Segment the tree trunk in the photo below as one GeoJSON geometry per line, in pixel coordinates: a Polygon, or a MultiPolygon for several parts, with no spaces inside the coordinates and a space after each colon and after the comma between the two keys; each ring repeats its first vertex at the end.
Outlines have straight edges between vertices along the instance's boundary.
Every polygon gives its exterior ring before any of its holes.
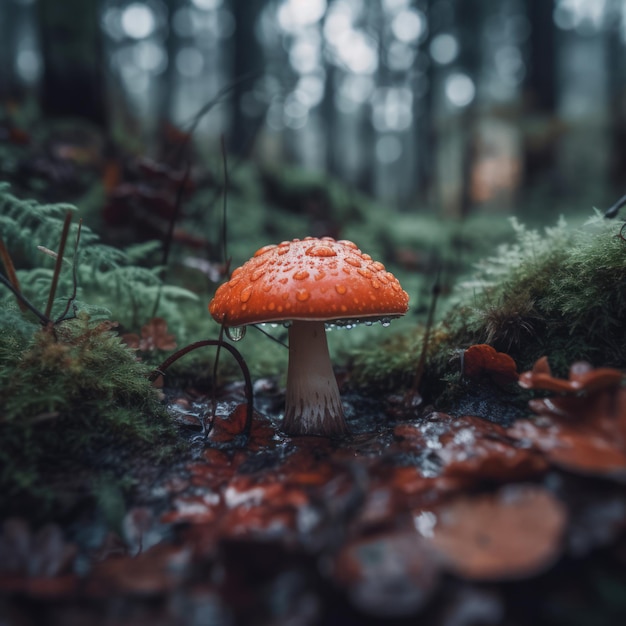
{"type": "Polygon", "coordinates": [[[39,0],[39,21],[42,55],[44,63],[41,91],[41,105],[44,114],[53,117],[79,117],[104,127],[106,121],[105,90],[99,22],[99,3],[94,0],[39,0]]]}

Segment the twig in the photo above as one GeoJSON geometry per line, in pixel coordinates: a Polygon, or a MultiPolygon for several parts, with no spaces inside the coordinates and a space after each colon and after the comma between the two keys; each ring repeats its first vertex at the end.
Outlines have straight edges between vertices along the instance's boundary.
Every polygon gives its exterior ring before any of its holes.
{"type": "Polygon", "coordinates": [[[65,216],[57,258],[55,263],[54,272],[49,292],[47,305],[45,311],[45,317],[50,318],[51,313],[60,274],[63,261],[64,251],[69,232],[69,229],[72,218],[72,212],[68,211],[65,216]]]}
{"type": "Polygon", "coordinates": [[[16,289],[13,285],[4,275],[0,274],[0,282],[10,290],[21,303],[37,317],[44,326],[52,323],[51,319],[42,313],[33,305],[29,302],[21,292],[16,289]]]}
{"type": "Polygon", "coordinates": [[[72,272],[73,288],[71,296],[69,297],[65,308],[62,314],[56,319],[55,323],[63,321],[66,317],[72,304],[76,298],[78,285],[77,272],[77,256],[82,226],[82,217],[78,223],[72,263],[72,272]]]}
{"type": "Polygon", "coordinates": [[[157,294],[151,317],[156,317],[162,294],[163,282],[165,281],[166,271],[168,261],[174,234],[175,226],[179,216],[182,204],[182,197],[190,175],[190,163],[187,162],[184,175],[178,187],[174,209],[169,222],[168,229],[163,244],[163,253],[161,263],[162,269],[160,274],[161,282],[158,287],[157,294]]]}
{"type": "Polygon", "coordinates": [[[246,420],[243,432],[244,441],[248,440],[251,430],[254,407],[253,402],[253,392],[251,375],[243,357],[239,351],[231,345],[220,339],[216,340],[204,340],[193,343],[179,350],[170,356],[149,375],[149,380],[153,382],[159,375],[163,375],[166,369],[179,359],[192,351],[205,346],[215,346],[226,349],[235,359],[244,377],[247,405],[246,420]]]}
{"type": "Polygon", "coordinates": [[[229,181],[227,157],[224,135],[222,133],[221,138],[221,148],[223,164],[223,174],[224,178],[223,187],[223,202],[222,225],[222,245],[223,261],[226,275],[229,276],[230,258],[228,257],[227,246],[227,201],[228,197],[229,181]]]}
{"type": "Polygon", "coordinates": [[[288,349],[288,345],[284,342],[263,329],[258,325],[253,324],[252,327],[263,334],[263,335],[276,343],[284,348],[288,349]]]}
{"type": "Polygon", "coordinates": [[[604,216],[606,218],[611,219],[616,217],[619,211],[619,209],[626,205],[626,194],[618,200],[608,209],[605,211],[604,216]]]}
{"type": "MultiPolygon", "coordinates": [[[[17,292],[21,293],[21,290],[19,282],[11,256],[3,240],[0,237],[0,257],[4,266],[9,281],[17,292]]],[[[17,297],[18,306],[23,313],[27,311],[28,307],[17,297]]]]}
{"type": "Polygon", "coordinates": [[[431,331],[434,321],[434,317],[437,301],[441,291],[440,277],[441,271],[441,267],[438,268],[436,279],[431,292],[431,299],[428,312],[425,331],[420,356],[416,370],[415,377],[409,393],[417,394],[421,383],[425,367],[431,331]]]}

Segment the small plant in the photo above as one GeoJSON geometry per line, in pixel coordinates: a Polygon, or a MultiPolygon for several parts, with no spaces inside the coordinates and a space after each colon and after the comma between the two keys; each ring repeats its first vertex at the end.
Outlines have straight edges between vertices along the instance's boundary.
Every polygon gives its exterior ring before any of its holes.
{"type": "MultiPolygon", "coordinates": [[[[122,477],[120,457],[143,448],[146,457],[155,459],[171,450],[173,431],[158,394],[149,381],[150,367],[140,362],[115,331],[117,323],[107,319],[108,307],[129,309],[128,324],[152,308],[160,283],[155,271],[133,265],[125,253],[100,244],[94,232],[80,226],[70,228],[73,207],[21,201],[8,194],[6,188],[0,191],[0,234],[9,241],[16,257],[3,244],[0,249],[6,274],[0,307],[0,435],[3,443],[0,453],[0,503],[9,510],[35,499],[56,504],[78,493],[89,493],[104,473],[122,477]],[[55,487],[55,476],[72,476],[69,490],[55,487]],[[76,242],[71,262],[63,253],[72,234],[76,242]],[[15,270],[13,261],[17,257],[28,269],[15,270]],[[81,299],[85,297],[99,302],[94,306],[81,299]],[[41,237],[38,251],[33,236],[41,237]],[[61,234],[53,243],[51,233],[61,234]]],[[[172,293],[187,299],[191,294],[164,286],[161,301],[165,310],[173,305],[172,293]]]]}

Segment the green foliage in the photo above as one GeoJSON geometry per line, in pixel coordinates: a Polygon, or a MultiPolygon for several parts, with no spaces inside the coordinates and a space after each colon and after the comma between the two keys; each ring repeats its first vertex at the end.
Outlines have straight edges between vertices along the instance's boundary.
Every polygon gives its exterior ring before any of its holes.
{"type": "MultiPolygon", "coordinates": [[[[84,309],[101,318],[110,317],[129,329],[137,330],[152,317],[153,308],[159,295],[159,314],[167,319],[175,319],[179,305],[198,298],[192,292],[173,285],[164,285],[159,276],[161,267],[139,265],[154,253],[159,244],[155,242],[133,246],[125,251],[101,243],[99,236],[88,227],[82,225],[76,263],[77,294],[76,303],[79,310],[84,309]]],[[[9,193],[6,185],[0,185],[0,236],[5,242],[17,267],[22,293],[36,306],[44,308],[55,260],[42,251],[41,247],[54,251],[58,248],[64,218],[67,211],[76,211],[73,206],[65,204],[40,204],[34,201],[19,199],[9,193]]],[[[63,266],[57,290],[58,298],[53,309],[53,317],[61,315],[74,288],[73,263],[72,255],[78,227],[75,223],[71,228],[63,266]]],[[[7,290],[0,293],[0,308],[6,307],[13,297],[7,290]]]]}
{"type": "MultiPolygon", "coordinates": [[[[511,220],[516,237],[515,242],[499,246],[495,255],[477,263],[475,276],[458,283],[454,296],[445,304],[446,313],[433,329],[425,373],[427,382],[441,390],[443,380],[459,372],[459,359],[454,356],[472,344],[487,343],[513,356],[520,370],[530,368],[536,359],[546,354],[557,373],[564,375],[573,361],[584,359],[597,366],[626,367],[626,243],[619,235],[620,225],[604,219],[598,214],[580,229],[572,229],[562,220],[555,226],[541,232],[526,228],[515,219],[511,220]]],[[[362,348],[354,358],[354,380],[363,385],[382,384],[379,371],[390,372],[387,385],[403,386],[413,378],[418,359],[423,330],[410,329],[382,345],[362,348]]]]}
{"type": "Polygon", "coordinates": [[[63,468],[69,471],[86,472],[87,481],[106,468],[98,466],[99,455],[105,447],[113,445],[139,447],[161,443],[160,450],[171,442],[171,430],[157,394],[147,379],[148,368],[136,360],[133,352],[123,344],[108,322],[92,324],[86,315],[81,314],[75,319],[36,331],[25,348],[14,341],[15,347],[24,349],[10,353],[8,341],[2,341],[2,358],[0,362],[0,432],[3,444],[0,450],[0,501],[6,502],[17,496],[48,494],[52,488],[47,479],[63,468]]]}
{"type": "Polygon", "coordinates": [[[620,225],[604,220],[599,214],[580,229],[569,228],[562,219],[555,228],[546,228],[544,233],[527,229],[513,220],[518,242],[501,248],[498,255],[479,264],[476,279],[459,284],[458,306],[446,320],[454,336],[463,344],[486,342],[514,356],[522,368],[530,367],[537,358],[547,353],[552,364],[564,373],[572,361],[586,359],[596,365],[624,366],[626,350],[626,244],[618,235],[620,225]]]}
{"type": "MultiPolygon", "coordinates": [[[[0,291],[0,438],[0,505],[8,506],[33,498],[56,503],[64,497],[55,486],[53,477],[64,472],[76,477],[76,490],[89,491],[105,474],[121,476],[120,456],[131,450],[144,450],[144,457],[156,460],[173,447],[172,429],[158,395],[146,377],[151,368],[139,362],[114,331],[115,323],[103,319],[113,315],[130,329],[148,320],[160,291],[161,311],[170,311],[173,317],[177,303],[196,297],[179,287],[161,285],[158,269],[135,264],[155,250],[154,244],[143,244],[125,252],[102,244],[92,230],[83,226],[76,260],[73,256],[76,224],[68,245],[52,314],[54,320],[67,310],[69,319],[43,328],[32,313],[20,311],[14,295],[7,289],[0,291]]],[[[10,251],[16,265],[23,267],[17,271],[21,293],[40,311],[44,310],[52,280],[54,259],[37,248],[57,249],[65,213],[75,209],[67,205],[44,205],[16,198],[0,187],[0,234],[10,251]]]]}

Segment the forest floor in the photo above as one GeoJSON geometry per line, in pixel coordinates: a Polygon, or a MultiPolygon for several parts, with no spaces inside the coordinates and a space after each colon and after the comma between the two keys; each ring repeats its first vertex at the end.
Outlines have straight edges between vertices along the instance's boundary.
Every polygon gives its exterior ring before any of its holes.
{"type": "MultiPolygon", "coordinates": [[[[254,410],[249,437],[245,437],[248,393],[236,375],[212,394],[191,384],[161,390],[175,439],[172,452],[157,462],[154,454],[95,448],[81,451],[93,467],[115,468],[133,484],[125,493],[106,485],[72,500],[47,521],[38,507],[8,506],[0,515],[0,626],[48,625],[212,625],[295,626],[376,624],[610,626],[626,624],[626,391],[620,369],[573,367],[568,379],[554,377],[543,363],[522,376],[527,390],[521,405],[517,372],[497,373],[482,365],[504,358],[480,344],[472,351],[484,361],[471,373],[468,342],[454,349],[464,354],[464,365],[455,374],[455,399],[441,410],[437,397],[420,398],[405,391],[407,380],[395,381],[395,393],[355,386],[350,362],[337,372],[350,434],[342,438],[290,437],[281,432],[284,391],[275,370],[254,376],[254,410]]],[[[41,202],[65,201],[68,189],[98,205],[97,224],[109,221],[110,241],[141,242],[171,234],[197,264],[200,249],[207,254],[201,275],[181,272],[184,288],[220,282],[228,271],[217,261],[220,238],[207,228],[168,229],[178,217],[177,190],[190,194],[187,218],[205,220],[221,190],[217,173],[200,172],[187,190],[187,173],[148,160],[103,162],[101,142],[76,141],[75,129],[38,145],[26,135],[16,135],[7,157],[0,160],[0,173],[27,197],[30,192],[41,202]],[[195,236],[208,231],[215,241],[195,236]]],[[[434,264],[398,244],[383,227],[388,218],[379,211],[375,225],[363,221],[359,202],[325,182],[255,179],[242,167],[229,201],[236,205],[232,239],[250,253],[245,233],[269,230],[278,242],[298,218],[334,234],[351,225],[390,253],[392,263],[404,259],[407,279],[422,271],[426,277],[434,264]],[[262,216],[257,208],[269,198],[277,205],[262,216]]],[[[87,398],[89,406],[49,395],[63,409],[34,411],[26,428],[0,414],[5,449],[11,433],[35,438],[66,410],[74,426],[101,427],[109,396],[87,398]]],[[[128,380],[101,381],[125,359],[125,372],[136,371],[135,354],[122,345],[111,324],[97,332],[78,330],[95,342],[106,336],[107,369],[91,372],[89,394],[124,388],[128,380]]],[[[17,321],[15,336],[1,333],[6,381],[22,368],[16,346],[23,340],[27,354],[42,332],[4,292],[2,315],[17,321]],[[26,341],[17,331],[27,322],[35,329],[26,341]]],[[[136,296],[141,285],[97,294],[95,280],[83,293],[114,311],[113,322],[138,311],[117,296],[136,296]]],[[[44,469],[41,480],[69,493],[87,478],[68,470],[61,457],[44,469]]],[[[52,262],[44,269],[31,260],[29,247],[15,246],[36,299],[53,274],[52,262]]],[[[181,330],[189,326],[191,305],[178,299],[184,289],[170,289],[160,301],[181,330]]],[[[74,349],[90,359],[93,355],[68,331],[68,348],[47,337],[40,352],[70,364],[74,349]]],[[[623,236],[603,239],[598,265],[607,266],[608,246],[623,271],[623,236]]],[[[369,363],[378,379],[394,378],[380,352],[369,363]]],[[[122,330],[138,334],[150,315],[135,315],[122,330]]],[[[53,250],[59,242],[48,223],[36,233],[53,250]]],[[[520,318],[514,309],[522,339],[537,320],[531,315],[520,318]]],[[[617,367],[624,361],[617,339],[605,342],[617,367]]],[[[205,293],[195,323],[204,333],[208,318],[205,293]]],[[[71,378],[95,363],[82,360],[66,368],[71,378]]],[[[161,328],[160,356],[173,349],[172,340],[161,328]]],[[[34,378],[27,391],[35,398],[44,388],[45,380],[34,378]]],[[[139,405],[148,396],[137,384],[133,397],[139,405]]],[[[154,289],[142,304],[147,311],[154,308],[154,289]]],[[[534,348],[544,349],[542,334],[533,332],[534,348]]],[[[145,377],[146,367],[138,376],[155,401],[145,377]]],[[[66,270],[66,291],[72,291],[72,275],[66,270]]],[[[621,307],[619,284],[611,302],[621,307]]],[[[151,420],[137,407],[138,423],[151,420]]],[[[98,258],[90,275],[95,277],[103,262],[98,258]]],[[[121,428],[127,413],[110,422],[121,428]]],[[[616,271],[609,264],[608,279],[615,282],[616,271]]],[[[418,355],[411,351],[409,362],[413,369],[418,355]]]]}
{"type": "Polygon", "coordinates": [[[241,446],[246,412],[243,384],[232,384],[218,396],[214,417],[211,397],[168,390],[169,411],[187,445],[177,462],[158,471],[136,458],[129,470],[141,479],[118,529],[112,529],[89,507],[74,518],[32,529],[24,518],[6,519],[0,539],[2,608],[4,624],[325,624],[414,623],[417,618],[429,624],[621,624],[626,613],[626,490],[605,442],[595,450],[578,450],[582,440],[567,450],[571,433],[558,433],[558,423],[543,424],[552,439],[562,436],[564,445],[542,449],[528,432],[537,422],[528,420],[500,423],[481,417],[443,414],[428,408],[407,408],[400,397],[369,398],[347,392],[344,399],[351,435],[338,441],[319,437],[289,437],[280,433],[281,392],[271,379],[256,381],[256,407],[249,441],[241,446]]]}

